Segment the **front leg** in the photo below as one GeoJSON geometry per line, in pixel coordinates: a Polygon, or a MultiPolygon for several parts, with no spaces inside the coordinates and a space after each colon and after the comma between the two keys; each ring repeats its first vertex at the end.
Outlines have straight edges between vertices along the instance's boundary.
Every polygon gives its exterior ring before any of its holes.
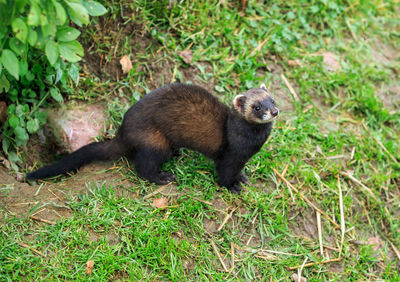
{"type": "Polygon", "coordinates": [[[249,182],[248,176],[247,178],[243,172],[242,171],[239,175],[238,181],[241,183],[248,184],[249,182]]]}
{"type": "Polygon", "coordinates": [[[242,188],[240,182],[243,180],[241,172],[247,160],[247,158],[242,157],[237,154],[227,151],[222,158],[216,161],[216,168],[219,180],[218,184],[227,188],[230,192],[234,193],[239,194],[242,188]]]}

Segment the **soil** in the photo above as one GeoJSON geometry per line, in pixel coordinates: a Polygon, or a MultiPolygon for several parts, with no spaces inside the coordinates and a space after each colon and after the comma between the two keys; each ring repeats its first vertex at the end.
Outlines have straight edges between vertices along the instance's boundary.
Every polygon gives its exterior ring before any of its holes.
{"type": "Polygon", "coordinates": [[[110,170],[97,174],[98,171],[104,170],[110,168],[110,164],[93,164],[84,167],[75,175],[58,182],[41,182],[37,185],[32,185],[18,181],[4,168],[0,166],[0,208],[4,209],[16,217],[24,217],[33,215],[37,218],[53,222],[63,218],[72,216],[72,211],[68,205],[68,200],[76,195],[85,191],[88,184],[97,183],[102,184],[104,182],[109,185],[125,182],[124,178],[118,173],[110,170]]]}

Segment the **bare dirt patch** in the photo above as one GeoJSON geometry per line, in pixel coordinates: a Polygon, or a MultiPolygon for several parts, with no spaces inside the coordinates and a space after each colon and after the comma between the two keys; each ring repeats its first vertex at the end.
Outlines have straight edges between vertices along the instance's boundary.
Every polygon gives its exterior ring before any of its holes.
{"type": "Polygon", "coordinates": [[[40,182],[40,184],[34,185],[19,182],[5,169],[0,166],[0,207],[16,217],[33,216],[35,220],[44,222],[48,221],[51,223],[63,218],[72,216],[73,212],[69,207],[68,200],[71,196],[81,193],[87,189],[87,185],[90,185],[94,183],[112,185],[120,184],[125,182],[124,178],[117,172],[110,170],[99,173],[98,172],[109,168],[110,164],[93,164],[85,167],[79,171],[76,175],[66,178],[61,181],[55,183],[47,182],[40,182]]]}
{"type": "MultiPolygon", "coordinates": [[[[268,69],[273,75],[271,79],[271,91],[274,98],[281,112],[286,114],[291,113],[295,110],[294,100],[287,87],[282,80],[281,76],[284,72],[283,68],[277,62],[268,61],[268,69]]],[[[296,83],[291,81],[292,86],[296,88],[296,83]]]]}
{"type": "MultiPolygon", "coordinates": [[[[83,67],[86,72],[90,74],[94,74],[98,77],[104,80],[110,79],[117,82],[123,75],[122,69],[119,61],[123,55],[128,55],[134,65],[138,62],[135,57],[136,53],[147,48],[153,44],[157,44],[157,41],[147,32],[145,27],[140,25],[135,21],[124,19],[122,13],[128,17],[135,13],[128,7],[122,5],[123,11],[117,14],[117,18],[107,17],[99,17],[97,24],[93,24],[89,27],[94,31],[86,34],[91,37],[84,44],[85,54],[83,67]],[[122,54],[122,46],[127,43],[125,39],[129,39],[129,43],[130,54],[122,54]]],[[[144,71],[144,69],[139,69],[135,71],[144,71]]]]}
{"type": "Polygon", "coordinates": [[[389,65],[395,61],[400,58],[400,54],[398,50],[391,45],[383,42],[379,40],[378,40],[372,45],[371,50],[371,58],[376,64],[383,65],[389,65]]]}
{"type": "Polygon", "coordinates": [[[384,105],[384,107],[393,113],[400,110],[400,83],[398,82],[394,82],[386,85],[382,85],[380,89],[376,93],[380,98],[384,105]]]}

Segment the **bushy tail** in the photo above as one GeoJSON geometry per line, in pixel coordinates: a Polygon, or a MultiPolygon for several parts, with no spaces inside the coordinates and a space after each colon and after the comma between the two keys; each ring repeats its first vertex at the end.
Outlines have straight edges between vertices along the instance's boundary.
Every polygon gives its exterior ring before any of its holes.
{"type": "Polygon", "coordinates": [[[87,145],[79,149],[64,157],[56,163],[49,165],[27,174],[26,179],[41,179],[55,176],[69,172],[73,171],[83,166],[92,162],[99,161],[112,160],[122,156],[123,152],[120,148],[117,139],[107,140],[109,141],[99,142],[94,142],[87,145]]]}

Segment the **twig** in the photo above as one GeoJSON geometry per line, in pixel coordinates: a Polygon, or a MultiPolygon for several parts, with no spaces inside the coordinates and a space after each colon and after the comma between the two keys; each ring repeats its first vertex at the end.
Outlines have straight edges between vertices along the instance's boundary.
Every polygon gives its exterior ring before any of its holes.
{"type": "Polygon", "coordinates": [[[339,252],[339,249],[328,245],[324,245],[324,248],[327,249],[332,250],[338,252],[339,252]]]}
{"type": "Polygon", "coordinates": [[[30,218],[37,221],[45,223],[52,225],[53,225],[57,224],[55,222],[44,219],[39,218],[32,215],[31,214],[30,218]]]}
{"type": "Polygon", "coordinates": [[[59,218],[63,218],[62,217],[55,209],[52,209],[51,211],[56,214],[59,218]]]}
{"type": "Polygon", "coordinates": [[[47,190],[53,195],[60,201],[62,201],[62,199],[51,190],[48,188],[47,190]]]}
{"type": "Polygon", "coordinates": [[[338,182],[339,196],[340,214],[341,233],[341,240],[339,252],[339,259],[341,256],[342,250],[343,248],[345,232],[345,223],[344,214],[343,199],[341,185],[340,181],[340,177],[341,176],[337,175],[338,182]]]}
{"type": "Polygon", "coordinates": [[[321,210],[317,207],[305,196],[301,194],[297,188],[296,188],[285,178],[275,169],[273,167],[273,171],[290,187],[293,190],[300,195],[300,197],[304,200],[313,208],[317,211],[332,223],[335,227],[339,229],[340,227],[337,223],[330,218],[325,212],[321,210]]]}
{"type": "Polygon", "coordinates": [[[356,35],[351,28],[350,24],[347,18],[346,21],[345,19],[346,25],[347,25],[354,40],[358,42],[358,39],[356,35]]]}
{"type": "Polygon", "coordinates": [[[230,272],[232,272],[234,270],[235,264],[235,260],[234,245],[232,241],[231,244],[231,268],[230,272]]]}
{"type": "Polygon", "coordinates": [[[232,216],[233,212],[237,209],[235,208],[233,208],[231,212],[225,216],[224,220],[223,221],[217,230],[218,231],[220,231],[226,223],[232,216]]]}
{"type": "Polygon", "coordinates": [[[132,214],[132,212],[125,207],[122,208],[127,212],[129,213],[127,214],[132,214]]]}
{"type": "Polygon", "coordinates": [[[387,192],[390,184],[392,171],[392,169],[390,166],[388,173],[388,178],[385,186],[381,187],[387,192]]]}
{"type": "Polygon", "coordinates": [[[47,257],[44,254],[32,247],[31,247],[28,245],[22,242],[15,242],[22,247],[29,249],[35,253],[43,257],[47,257]]]}
{"type": "Polygon", "coordinates": [[[394,244],[388,239],[387,239],[394,251],[400,262],[400,252],[394,244]]]}
{"type": "Polygon", "coordinates": [[[386,148],[371,132],[363,120],[362,124],[363,126],[370,134],[375,140],[378,144],[389,156],[398,166],[399,164],[399,162],[397,160],[386,148]]]}
{"type": "Polygon", "coordinates": [[[298,281],[300,282],[302,281],[301,276],[302,271],[308,259],[308,257],[306,257],[298,272],[298,281]]]}
{"type": "Polygon", "coordinates": [[[262,42],[259,44],[258,45],[250,54],[249,57],[251,57],[258,51],[262,48],[269,39],[271,35],[272,34],[268,35],[266,39],[262,42]]]}
{"type": "Polygon", "coordinates": [[[143,197],[144,201],[145,200],[155,195],[164,191],[165,189],[165,187],[160,187],[160,188],[154,191],[143,197]]]}
{"type": "Polygon", "coordinates": [[[315,265],[324,264],[335,262],[337,262],[341,261],[341,258],[335,258],[333,259],[332,259],[324,261],[318,262],[314,262],[303,265],[293,266],[295,267],[289,267],[288,270],[295,270],[302,267],[310,267],[315,265]]]}
{"type": "Polygon", "coordinates": [[[320,245],[320,249],[321,255],[324,259],[323,243],[322,240],[322,235],[321,218],[321,214],[317,211],[316,213],[317,221],[318,237],[320,245]]]}
{"type": "Polygon", "coordinates": [[[303,256],[306,254],[294,254],[278,251],[271,250],[265,249],[254,249],[247,247],[241,247],[235,244],[234,245],[236,249],[237,247],[237,249],[253,253],[263,252],[268,253],[283,255],[291,256],[295,256],[295,257],[299,256],[303,256]]]}
{"type": "Polygon", "coordinates": [[[379,201],[373,193],[371,189],[366,186],[353,176],[346,172],[342,171],[341,170],[340,174],[348,178],[359,185],[367,191],[369,195],[371,195],[379,204],[379,201]]]}
{"type": "MultiPolygon", "coordinates": [[[[286,173],[289,165],[289,161],[282,172],[282,176],[284,176],[286,173]]],[[[278,179],[278,183],[282,182],[281,181],[281,179],[278,179]]]]}
{"type": "Polygon", "coordinates": [[[356,148],[357,147],[353,147],[351,151],[350,161],[351,160],[353,160],[356,148]]]}
{"type": "MultiPolygon", "coordinates": [[[[324,183],[322,181],[320,176],[313,170],[312,171],[313,173],[315,178],[316,178],[318,182],[321,186],[324,186],[328,188],[330,187],[328,186],[324,183]]],[[[327,159],[326,157],[325,159],[327,159]]]]}
{"type": "Polygon", "coordinates": [[[32,202],[20,203],[12,204],[8,206],[15,206],[13,207],[17,206],[24,205],[29,205],[34,204],[35,205],[39,203],[39,201],[35,201],[37,202],[32,202]]]}
{"type": "Polygon", "coordinates": [[[41,183],[38,188],[35,194],[33,195],[36,196],[40,193],[41,188],[44,186],[44,183],[41,183]]]}
{"type": "Polygon", "coordinates": [[[337,155],[333,156],[329,156],[325,158],[328,160],[331,160],[344,158],[347,156],[343,155],[337,155]]]}
{"type": "Polygon", "coordinates": [[[281,77],[288,88],[290,92],[294,97],[296,101],[299,101],[299,98],[297,94],[292,86],[283,73],[282,72],[281,77]]]}
{"type": "Polygon", "coordinates": [[[191,198],[200,202],[204,203],[208,205],[213,206],[213,205],[212,203],[198,198],[190,195],[185,195],[188,196],[190,198],[191,198]]]}
{"type": "Polygon", "coordinates": [[[46,210],[46,208],[42,208],[44,209],[41,209],[33,213],[31,216],[34,216],[46,210]]]}
{"type": "Polygon", "coordinates": [[[218,250],[216,245],[215,245],[214,241],[210,239],[210,242],[215,253],[216,253],[219,260],[223,267],[225,272],[229,272],[229,271],[226,266],[218,250]]]}
{"type": "Polygon", "coordinates": [[[251,234],[249,238],[246,243],[246,245],[247,247],[250,243],[254,235],[251,234]]]}

